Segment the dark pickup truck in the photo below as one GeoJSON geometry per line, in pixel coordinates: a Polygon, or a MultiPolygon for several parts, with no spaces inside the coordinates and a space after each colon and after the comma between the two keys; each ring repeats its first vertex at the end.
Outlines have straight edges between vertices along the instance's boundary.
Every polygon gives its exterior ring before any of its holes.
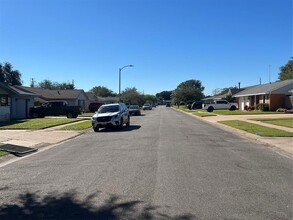
{"type": "Polygon", "coordinates": [[[69,118],[75,118],[81,113],[81,109],[80,106],[68,106],[68,103],[65,101],[49,101],[45,103],[44,102],[41,106],[37,106],[30,108],[30,114],[32,118],[39,118],[47,116],[53,116],[66,115],[68,119],[69,118]]]}

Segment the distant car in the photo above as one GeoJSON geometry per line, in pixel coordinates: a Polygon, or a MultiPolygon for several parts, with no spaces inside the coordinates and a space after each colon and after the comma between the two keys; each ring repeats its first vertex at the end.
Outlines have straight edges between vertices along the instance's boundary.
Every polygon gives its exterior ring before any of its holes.
{"type": "Polygon", "coordinates": [[[130,115],[141,115],[140,107],[137,105],[131,105],[128,107],[130,115]]]}
{"type": "Polygon", "coordinates": [[[202,106],[203,102],[201,101],[196,101],[191,104],[191,109],[195,110],[196,109],[202,109],[202,106]]]}
{"type": "Polygon", "coordinates": [[[99,128],[108,127],[118,127],[123,128],[123,127],[125,123],[127,127],[128,126],[130,125],[130,119],[129,112],[125,104],[123,103],[116,103],[114,104],[110,104],[102,105],[98,110],[94,116],[92,118],[92,127],[95,132],[99,132],[99,128]]]}
{"type": "Polygon", "coordinates": [[[166,103],[166,107],[171,107],[171,104],[170,103],[166,103]]]}
{"type": "Polygon", "coordinates": [[[102,104],[103,103],[90,103],[89,106],[89,110],[92,112],[96,112],[102,104]]]}
{"type": "Polygon", "coordinates": [[[142,108],[144,110],[151,110],[152,108],[150,104],[144,104],[142,108]]]}

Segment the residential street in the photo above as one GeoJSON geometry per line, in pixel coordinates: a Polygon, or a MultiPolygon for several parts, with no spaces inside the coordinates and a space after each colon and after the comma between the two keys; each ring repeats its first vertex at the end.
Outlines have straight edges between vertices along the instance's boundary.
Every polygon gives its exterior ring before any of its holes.
{"type": "Polygon", "coordinates": [[[0,168],[0,219],[259,219],[293,219],[293,168],[292,159],[281,155],[264,145],[241,137],[191,116],[167,107],[159,107],[150,111],[146,111],[144,116],[131,117],[131,126],[122,130],[102,130],[96,133],[91,130],[85,134],[44,151],[29,156],[0,168]]]}

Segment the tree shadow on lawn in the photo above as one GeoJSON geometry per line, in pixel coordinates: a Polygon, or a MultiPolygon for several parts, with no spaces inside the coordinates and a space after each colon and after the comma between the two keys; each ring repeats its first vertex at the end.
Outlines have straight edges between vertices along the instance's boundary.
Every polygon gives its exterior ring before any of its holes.
{"type": "Polygon", "coordinates": [[[13,125],[27,122],[27,119],[17,119],[8,121],[2,122],[0,122],[0,130],[1,128],[1,127],[13,125]]]}
{"type": "Polygon", "coordinates": [[[110,195],[108,199],[105,200],[101,206],[96,206],[94,201],[98,201],[98,193],[92,194],[83,200],[77,199],[78,194],[74,191],[70,191],[61,195],[56,192],[46,196],[41,197],[36,193],[27,192],[18,196],[18,200],[14,203],[1,205],[0,210],[0,219],[76,219],[146,219],[150,220],[155,219],[183,219],[187,220],[192,219],[197,219],[192,214],[187,214],[172,216],[158,212],[159,206],[153,206],[139,200],[127,201],[120,197],[115,195],[110,195]]]}

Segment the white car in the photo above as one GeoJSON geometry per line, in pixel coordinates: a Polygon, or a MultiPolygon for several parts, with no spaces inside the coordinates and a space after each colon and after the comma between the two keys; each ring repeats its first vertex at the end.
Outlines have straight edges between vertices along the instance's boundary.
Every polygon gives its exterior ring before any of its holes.
{"type": "Polygon", "coordinates": [[[151,105],[146,103],[146,104],[143,105],[142,109],[145,110],[152,110],[152,106],[151,105]]]}
{"type": "Polygon", "coordinates": [[[125,123],[127,127],[128,126],[130,125],[130,120],[129,111],[125,104],[123,103],[116,103],[114,104],[106,104],[101,106],[92,118],[92,127],[95,132],[99,132],[99,128],[110,127],[118,127],[123,128],[123,127],[125,123]]]}

